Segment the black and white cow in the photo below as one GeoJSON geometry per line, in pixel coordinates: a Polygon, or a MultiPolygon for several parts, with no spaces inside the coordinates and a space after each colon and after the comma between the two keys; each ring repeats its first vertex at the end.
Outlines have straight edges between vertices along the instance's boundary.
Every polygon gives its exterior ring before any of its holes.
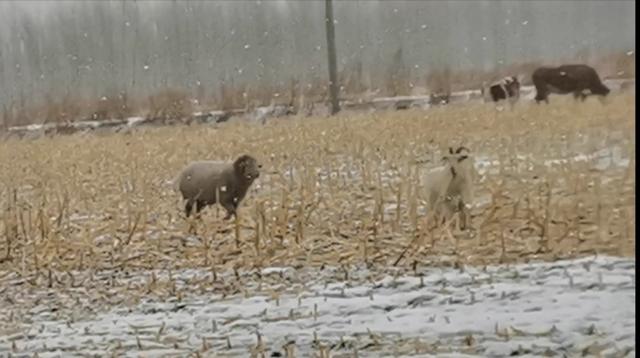
{"type": "Polygon", "coordinates": [[[515,76],[509,76],[504,78],[499,81],[493,83],[486,88],[482,87],[481,91],[485,101],[489,101],[498,102],[502,100],[508,100],[511,105],[518,101],[520,94],[520,83],[515,76]]]}

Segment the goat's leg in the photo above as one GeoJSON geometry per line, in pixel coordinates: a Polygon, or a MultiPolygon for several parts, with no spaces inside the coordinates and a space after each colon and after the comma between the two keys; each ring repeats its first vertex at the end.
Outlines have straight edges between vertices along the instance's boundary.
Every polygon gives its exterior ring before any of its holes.
{"type": "Polygon", "coordinates": [[[468,210],[465,204],[461,201],[460,201],[458,206],[460,214],[460,229],[462,230],[466,230],[468,226],[469,215],[468,210]]]}

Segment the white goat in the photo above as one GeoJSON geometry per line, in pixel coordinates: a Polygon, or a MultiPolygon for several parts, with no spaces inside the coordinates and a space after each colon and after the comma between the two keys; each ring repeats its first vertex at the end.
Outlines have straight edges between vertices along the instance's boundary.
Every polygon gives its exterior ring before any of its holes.
{"type": "Polygon", "coordinates": [[[461,229],[466,229],[469,225],[469,208],[473,199],[473,185],[476,175],[473,160],[469,154],[470,150],[464,147],[459,147],[456,151],[449,147],[449,153],[442,158],[446,165],[442,169],[429,173],[425,184],[429,209],[433,211],[439,223],[449,220],[455,213],[459,212],[461,229]]]}

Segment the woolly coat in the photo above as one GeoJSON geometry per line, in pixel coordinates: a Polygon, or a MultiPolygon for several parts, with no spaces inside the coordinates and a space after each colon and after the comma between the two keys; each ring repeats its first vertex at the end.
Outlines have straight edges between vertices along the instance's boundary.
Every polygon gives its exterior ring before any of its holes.
{"type": "Polygon", "coordinates": [[[198,210],[205,206],[218,203],[226,209],[229,215],[234,214],[239,204],[244,198],[250,186],[255,178],[248,177],[232,163],[217,161],[196,161],[191,163],[183,169],[177,179],[177,186],[183,197],[187,202],[187,217],[193,204],[197,204],[198,210]]]}

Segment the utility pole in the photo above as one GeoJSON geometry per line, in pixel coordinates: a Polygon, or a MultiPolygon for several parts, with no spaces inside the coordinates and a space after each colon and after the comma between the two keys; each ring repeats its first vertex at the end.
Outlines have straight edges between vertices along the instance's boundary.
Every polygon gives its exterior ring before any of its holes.
{"type": "Polygon", "coordinates": [[[340,111],[338,97],[337,67],[335,40],[335,31],[333,13],[332,0],[325,0],[325,18],[327,41],[328,64],[329,76],[329,92],[331,104],[330,114],[333,115],[340,111]]]}

